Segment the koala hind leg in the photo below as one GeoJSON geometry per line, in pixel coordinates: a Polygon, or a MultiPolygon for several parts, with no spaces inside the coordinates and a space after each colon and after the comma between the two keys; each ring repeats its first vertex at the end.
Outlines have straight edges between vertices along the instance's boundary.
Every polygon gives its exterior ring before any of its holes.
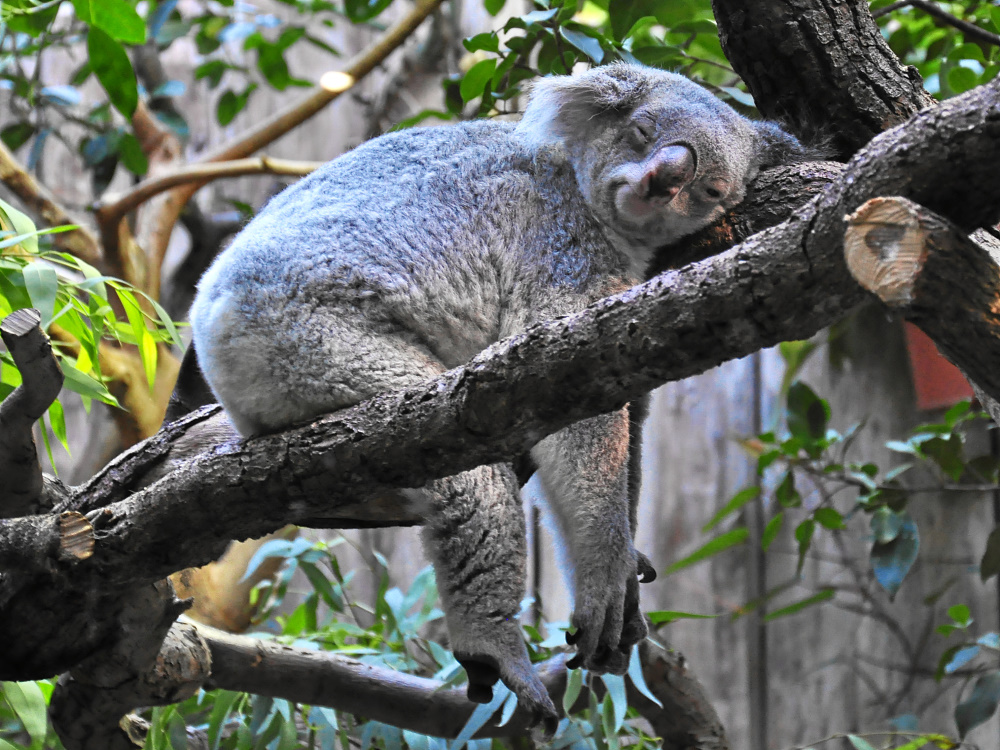
{"type": "Polygon", "coordinates": [[[469,674],[468,698],[484,704],[492,699],[492,685],[499,679],[516,694],[520,705],[533,713],[536,721],[544,720],[550,732],[558,719],[555,706],[532,668],[517,620],[524,591],[526,553],[525,526],[515,473],[508,464],[493,464],[432,482],[419,491],[426,515],[423,537],[425,549],[434,564],[455,656],[469,674]]]}

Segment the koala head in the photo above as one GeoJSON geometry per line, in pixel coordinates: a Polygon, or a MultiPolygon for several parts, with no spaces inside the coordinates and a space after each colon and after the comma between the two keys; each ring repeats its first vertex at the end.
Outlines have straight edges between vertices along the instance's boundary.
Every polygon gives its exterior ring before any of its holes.
{"type": "Polygon", "coordinates": [[[551,145],[564,147],[573,166],[580,189],[594,214],[629,244],[642,247],[664,246],[705,226],[743,199],[746,187],[761,168],[803,159],[805,151],[798,141],[773,123],[749,121],[698,85],[677,74],[632,64],[618,63],[578,75],[541,79],[533,87],[529,104],[517,128],[518,134],[536,147],[551,145]]]}

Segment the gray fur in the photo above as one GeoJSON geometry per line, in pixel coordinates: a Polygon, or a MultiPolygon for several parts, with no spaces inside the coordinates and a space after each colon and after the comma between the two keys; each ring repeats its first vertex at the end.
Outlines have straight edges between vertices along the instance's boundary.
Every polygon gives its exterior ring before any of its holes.
{"type": "MultiPolygon", "coordinates": [[[[640,281],[654,249],[706,225],[742,199],[746,185],[762,164],[798,145],[773,125],[751,123],[699,87],[677,75],[635,66],[615,65],[574,77],[544,79],[537,84],[524,118],[518,125],[484,121],[386,135],[345,154],[271,200],[205,274],[192,310],[195,348],[208,382],[242,435],[266,433],[358,402],[378,392],[412,385],[464,362],[490,344],[538,321],[569,313],[640,281]]],[[[556,710],[533,672],[516,622],[525,576],[525,536],[513,472],[496,464],[437,481],[418,491],[427,519],[423,540],[437,571],[453,647],[470,675],[469,697],[488,701],[492,683],[500,677],[537,716],[551,722],[556,710]]],[[[532,452],[572,565],[576,662],[596,671],[624,672],[630,650],[647,632],[638,607],[637,558],[628,495],[637,495],[637,480],[629,480],[629,413],[625,410],[574,425],[541,441],[532,452]]]]}

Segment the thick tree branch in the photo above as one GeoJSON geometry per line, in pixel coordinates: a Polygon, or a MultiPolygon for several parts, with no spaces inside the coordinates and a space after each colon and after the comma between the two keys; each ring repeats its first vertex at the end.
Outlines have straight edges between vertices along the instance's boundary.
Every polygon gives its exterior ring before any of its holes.
{"type": "Polygon", "coordinates": [[[260,535],[305,517],[349,525],[358,517],[387,524],[413,517],[407,507],[365,505],[366,499],[394,488],[418,486],[430,479],[519,455],[543,436],[577,420],[614,409],[666,381],[684,377],[783,340],[807,337],[840,317],[864,298],[843,261],[844,216],[869,198],[888,193],[903,194],[943,212],[965,229],[996,222],[1000,209],[991,197],[1000,191],[1000,81],[918,114],[907,126],[883,134],[859,154],[822,196],[795,212],[791,219],[718,256],[664,275],[576,314],[538,326],[489,348],[470,363],[420,387],[380,396],[286,433],[219,445],[130,497],[142,473],[169,455],[169,447],[207,423],[203,412],[168,427],[147,444],[127,454],[74,493],[66,508],[86,513],[98,538],[93,557],[64,574],[49,570],[43,550],[30,572],[33,584],[7,594],[23,614],[14,622],[0,621],[0,640],[23,645],[16,654],[0,653],[0,678],[20,679],[63,671],[113,632],[115,592],[218,557],[228,539],[260,535]],[[86,633],[68,643],[63,631],[76,629],[86,633]],[[91,592],[98,602],[79,601],[80,591],[91,592]]]}
{"type": "Polygon", "coordinates": [[[988,252],[950,222],[919,205],[903,198],[876,198],[866,203],[851,215],[845,239],[845,256],[851,272],[861,285],[927,333],[946,357],[963,370],[980,391],[981,400],[996,420],[1000,414],[1000,371],[996,366],[995,352],[1000,351],[1000,270],[988,252]]]}
{"type": "Polygon", "coordinates": [[[798,135],[828,137],[837,154],[845,159],[879,133],[901,123],[921,109],[934,104],[915,69],[903,66],[885,41],[864,0],[712,0],[723,49],[732,66],[749,86],[759,110],[767,117],[786,122],[798,135]]]}
{"type": "Polygon", "coordinates": [[[0,334],[22,377],[22,382],[0,405],[0,477],[5,477],[0,486],[0,518],[8,518],[40,511],[39,502],[43,488],[43,478],[37,455],[32,431],[35,422],[40,419],[58,395],[63,383],[63,374],[53,354],[49,340],[39,326],[42,317],[37,309],[22,309],[9,314],[0,324],[0,334]]]}
{"type": "Polygon", "coordinates": [[[96,236],[78,219],[73,218],[67,210],[61,206],[49,190],[35,181],[7,147],[0,141],[0,181],[22,200],[27,209],[40,218],[44,224],[51,227],[70,225],[78,225],[77,229],[52,235],[55,246],[72,254],[88,263],[101,267],[103,256],[101,248],[96,236]]]}

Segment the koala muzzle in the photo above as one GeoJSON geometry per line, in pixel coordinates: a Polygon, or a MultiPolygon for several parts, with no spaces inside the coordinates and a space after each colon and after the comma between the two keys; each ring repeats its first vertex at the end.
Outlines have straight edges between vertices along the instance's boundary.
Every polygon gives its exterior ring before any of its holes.
{"type": "Polygon", "coordinates": [[[647,170],[642,179],[641,187],[648,199],[659,198],[665,203],[671,200],[694,178],[696,162],[695,156],[691,149],[684,145],[674,144],[658,150],[647,160],[647,170]]]}

